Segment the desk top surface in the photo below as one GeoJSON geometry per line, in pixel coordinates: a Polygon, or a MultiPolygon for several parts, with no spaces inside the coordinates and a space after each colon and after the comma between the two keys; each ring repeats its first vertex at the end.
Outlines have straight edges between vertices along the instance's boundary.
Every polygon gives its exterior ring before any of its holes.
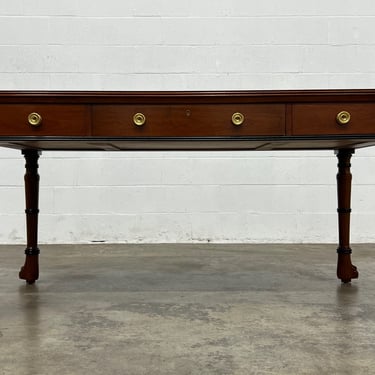
{"type": "Polygon", "coordinates": [[[375,89],[356,90],[273,90],[251,91],[147,91],[140,92],[98,91],[0,91],[0,146],[22,149],[60,150],[249,150],[322,149],[357,148],[375,145],[375,89]]]}
{"type": "Polygon", "coordinates": [[[312,90],[238,90],[216,91],[24,91],[20,90],[16,91],[0,91],[0,103],[23,103],[27,102],[60,103],[84,103],[88,104],[105,103],[153,103],[158,102],[169,103],[210,102],[224,102],[228,103],[241,101],[257,103],[260,102],[272,103],[327,102],[337,101],[360,102],[364,102],[375,101],[375,89],[329,89],[321,90],[316,89],[312,90]]]}

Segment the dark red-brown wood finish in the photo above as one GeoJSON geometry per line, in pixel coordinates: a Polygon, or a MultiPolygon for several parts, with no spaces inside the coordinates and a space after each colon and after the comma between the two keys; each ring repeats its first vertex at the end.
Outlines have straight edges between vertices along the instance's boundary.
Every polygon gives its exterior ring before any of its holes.
{"type": "Polygon", "coordinates": [[[24,266],[20,269],[19,278],[26,280],[27,283],[32,284],[39,278],[39,264],[38,260],[40,251],[38,247],[38,225],[39,203],[38,205],[39,197],[39,180],[38,167],[39,151],[33,150],[25,150],[23,152],[26,163],[25,167],[26,169],[26,173],[24,179],[25,180],[26,216],[27,246],[25,251],[26,257],[24,266]]]}
{"type": "Polygon", "coordinates": [[[19,149],[60,150],[202,150],[239,149],[243,150],[322,149],[356,148],[374,145],[375,90],[299,90],[291,91],[164,92],[50,92],[46,91],[32,92],[0,92],[0,145],[19,149]],[[342,110],[351,113],[350,123],[338,124],[336,117],[342,110]],[[38,126],[29,125],[28,118],[29,113],[37,113],[43,119],[38,126]],[[145,123],[141,126],[134,124],[133,116],[139,113],[145,115],[145,123]],[[245,118],[240,125],[233,125],[232,115],[240,112],[245,118]]]}
{"type": "Polygon", "coordinates": [[[352,250],[350,247],[350,235],[351,189],[352,177],[350,169],[351,167],[350,161],[354,150],[347,149],[345,150],[339,150],[337,153],[338,162],[337,185],[338,207],[339,241],[339,245],[337,251],[338,255],[337,276],[340,279],[345,283],[350,282],[352,278],[358,278],[358,272],[356,267],[351,262],[351,256],[352,250]]]}
{"type": "Polygon", "coordinates": [[[26,194],[27,236],[26,261],[19,276],[32,284],[38,277],[38,261],[37,226],[39,177],[37,171],[39,152],[43,150],[210,150],[300,150],[331,149],[336,151],[339,160],[337,180],[338,188],[339,239],[337,276],[345,283],[358,276],[357,269],[351,264],[349,239],[351,174],[350,169],[350,158],[355,148],[375,146],[375,90],[296,90],[274,91],[264,91],[120,92],[0,91],[0,146],[23,150],[26,161],[25,187],[26,194]]]}

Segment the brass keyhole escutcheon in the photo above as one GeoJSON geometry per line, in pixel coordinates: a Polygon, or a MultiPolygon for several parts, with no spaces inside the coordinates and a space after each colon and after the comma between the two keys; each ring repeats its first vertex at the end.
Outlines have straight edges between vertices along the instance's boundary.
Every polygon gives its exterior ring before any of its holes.
{"type": "Polygon", "coordinates": [[[237,112],[232,115],[232,121],[233,125],[238,126],[242,125],[245,119],[245,117],[242,113],[238,112],[237,112]]]}
{"type": "Polygon", "coordinates": [[[345,111],[342,111],[338,113],[336,117],[336,120],[339,125],[345,125],[349,123],[351,118],[351,116],[349,112],[345,111]]]}
{"type": "Polygon", "coordinates": [[[35,112],[28,114],[28,123],[32,126],[36,127],[41,125],[42,121],[42,116],[39,114],[35,112]]]}
{"type": "Polygon", "coordinates": [[[133,121],[136,126],[143,126],[145,124],[146,120],[146,116],[144,114],[140,113],[136,113],[133,117],[133,121]]]}

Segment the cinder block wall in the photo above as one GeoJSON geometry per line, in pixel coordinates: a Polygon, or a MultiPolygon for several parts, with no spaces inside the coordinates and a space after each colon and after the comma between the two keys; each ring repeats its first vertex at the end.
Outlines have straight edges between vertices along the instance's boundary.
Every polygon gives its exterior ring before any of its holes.
{"type": "MultiPolygon", "coordinates": [[[[339,88],[371,88],[375,86],[375,2],[368,0],[358,2],[342,0],[304,2],[293,0],[233,0],[191,0],[184,2],[169,0],[118,0],[12,1],[0,0],[0,90],[183,90],[339,88]]],[[[81,153],[45,152],[40,161],[41,185],[40,241],[53,243],[102,241],[120,242],[336,242],[336,161],[332,152],[229,152],[81,153]]],[[[25,235],[24,218],[23,160],[18,151],[0,149],[0,243],[23,243],[25,235]]],[[[352,240],[356,242],[373,242],[375,215],[375,149],[358,150],[352,163],[354,176],[353,199],[352,240]]]]}

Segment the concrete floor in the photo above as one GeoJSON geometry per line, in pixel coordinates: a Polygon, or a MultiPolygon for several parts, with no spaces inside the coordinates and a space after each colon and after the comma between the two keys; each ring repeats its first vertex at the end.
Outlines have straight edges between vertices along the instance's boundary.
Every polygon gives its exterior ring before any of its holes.
{"type": "Polygon", "coordinates": [[[8,375],[143,374],[200,374],[375,374],[375,245],[355,245],[353,258],[360,271],[360,279],[344,286],[335,278],[336,246],[332,245],[125,245],[41,246],[41,280],[30,287],[16,277],[23,259],[23,246],[0,246],[0,375],[8,375]]]}

